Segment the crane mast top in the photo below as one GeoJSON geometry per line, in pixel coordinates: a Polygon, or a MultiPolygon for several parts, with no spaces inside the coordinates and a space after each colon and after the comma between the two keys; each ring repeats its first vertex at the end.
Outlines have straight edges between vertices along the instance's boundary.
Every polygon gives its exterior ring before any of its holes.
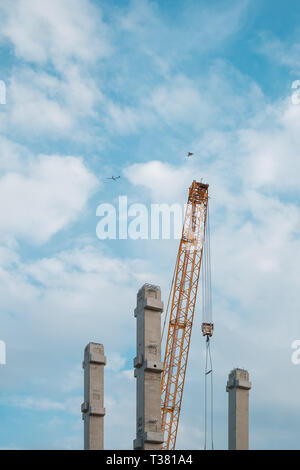
{"type": "MultiPolygon", "coordinates": [[[[161,449],[174,449],[175,447],[183,393],[192,329],[199,279],[200,271],[204,249],[208,209],[208,184],[194,181],[190,187],[181,239],[175,267],[173,283],[171,288],[170,297],[171,305],[169,313],[170,317],[167,337],[161,386],[162,402],[162,430],[164,434],[164,442],[161,449]]],[[[212,335],[213,325],[211,321],[204,320],[202,324],[202,334],[208,337],[212,335]]]]}

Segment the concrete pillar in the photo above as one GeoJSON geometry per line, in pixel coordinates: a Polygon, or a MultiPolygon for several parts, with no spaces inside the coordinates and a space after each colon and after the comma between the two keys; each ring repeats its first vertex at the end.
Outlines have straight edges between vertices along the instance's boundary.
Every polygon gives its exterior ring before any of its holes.
{"type": "Polygon", "coordinates": [[[106,358],[104,355],[104,348],[102,344],[94,343],[89,343],[86,347],[84,353],[84,360],[83,364],[84,372],[84,402],[81,407],[82,415],[84,422],[84,450],[102,450],[104,447],[104,417],[105,413],[104,402],[104,367],[106,363],[106,358]]]}
{"type": "Polygon", "coordinates": [[[245,370],[236,368],[232,370],[229,375],[226,390],[228,393],[228,450],[248,450],[249,446],[249,391],[251,388],[251,383],[249,380],[249,373],[245,370]]]}
{"type": "Polygon", "coordinates": [[[146,284],[139,291],[137,295],[137,306],[134,312],[137,322],[137,355],[134,361],[134,374],[137,380],[136,395],[136,438],[134,441],[134,449],[141,449],[150,450],[160,449],[160,446],[163,441],[163,434],[161,431],[161,375],[163,368],[161,361],[161,314],[163,310],[160,287],[146,284]]]}

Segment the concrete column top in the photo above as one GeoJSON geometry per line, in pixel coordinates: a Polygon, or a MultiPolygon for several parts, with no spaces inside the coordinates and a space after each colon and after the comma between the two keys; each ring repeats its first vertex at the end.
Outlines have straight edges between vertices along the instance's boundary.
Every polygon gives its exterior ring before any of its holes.
{"type": "Polygon", "coordinates": [[[252,384],[249,380],[249,374],[247,370],[236,368],[231,371],[229,375],[227,384],[226,389],[227,392],[231,389],[236,388],[247,389],[247,390],[251,389],[252,384]]]}
{"type": "Polygon", "coordinates": [[[102,344],[98,343],[94,343],[90,342],[86,347],[84,353],[84,357],[83,368],[84,368],[86,363],[93,363],[106,365],[106,357],[104,354],[104,347],[102,344]]]}
{"type": "Polygon", "coordinates": [[[161,300],[161,292],[160,287],[150,284],[144,284],[139,290],[137,296],[137,306],[134,311],[134,316],[136,317],[138,312],[142,309],[147,309],[157,311],[163,311],[163,303],[161,300]]]}

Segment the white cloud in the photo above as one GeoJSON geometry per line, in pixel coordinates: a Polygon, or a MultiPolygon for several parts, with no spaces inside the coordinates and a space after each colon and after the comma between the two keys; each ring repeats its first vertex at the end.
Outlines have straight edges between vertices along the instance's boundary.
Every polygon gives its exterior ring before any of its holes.
{"type": "Polygon", "coordinates": [[[101,58],[107,57],[112,52],[108,36],[108,28],[102,20],[100,8],[94,6],[87,0],[63,1],[55,0],[45,6],[38,0],[18,0],[14,2],[7,2],[0,6],[3,24],[0,35],[1,42],[8,40],[13,44],[16,57],[24,62],[15,61],[14,69],[11,78],[7,82],[7,105],[5,109],[5,116],[0,125],[7,133],[12,128],[16,129],[30,141],[41,134],[56,139],[66,135],[74,139],[88,141],[87,119],[98,119],[96,107],[102,100],[102,95],[98,88],[95,77],[91,78],[91,68],[101,58]]]}
{"type": "MultiPolygon", "coordinates": [[[[257,421],[254,429],[257,446],[270,446],[290,437],[290,416],[299,413],[299,370],[290,363],[291,341],[297,338],[299,327],[299,222],[298,191],[299,108],[284,101],[268,107],[257,85],[222,61],[218,61],[192,81],[187,71],[179,75],[179,63],[190,53],[198,57],[219,47],[241,27],[248,2],[234,2],[224,8],[210,7],[182,8],[182,28],[169,27],[168,22],[159,18],[156,3],[133,1],[119,25],[122,39],[125,32],[136,57],[154,61],[154,72],[144,79],[132,73],[145,64],[125,58],[110,76],[116,101],[110,101],[99,92],[88,67],[112,52],[107,30],[95,9],[86,1],[45,2],[18,0],[0,5],[7,15],[1,35],[13,44],[17,57],[35,64],[32,70],[24,67],[15,69],[8,92],[8,115],[13,129],[25,130],[30,140],[38,134],[50,136],[78,135],[83,117],[94,117],[97,103],[103,104],[107,127],[124,135],[137,132],[143,127],[172,126],[172,130],[183,125],[197,135],[193,143],[188,132],[189,149],[195,153],[194,159],[184,160],[185,151],[176,153],[171,163],[156,160],[128,165],[123,174],[133,186],[133,193],[156,202],[186,202],[187,189],[193,179],[203,178],[210,183],[214,300],[216,326],[213,344],[216,373],[216,430],[218,442],[224,443],[226,432],[226,374],[238,362],[248,368],[254,385],[251,394],[251,413],[257,421]],[[261,428],[258,423],[261,407],[280,423],[281,436],[276,435],[273,424],[267,420],[261,428]],[[119,92],[129,84],[134,88],[135,100],[119,92]],[[165,79],[153,86],[152,77],[165,79]],[[177,76],[170,76],[175,63],[177,76]],[[56,67],[56,74],[50,75],[51,66],[56,67]],[[47,63],[47,72],[38,69],[47,63]]],[[[80,390],[83,379],[81,364],[84,346],[91,340],[103,342],[108,359],[106,403],[107,447],[130,448],[134,437],[135,382],[131,370],[125,370],[125,356],[135,345],[135,322],[133,315],[137,291],[142,282],[158,278],[167,286],[177,251],[172,242],[136,244],[134,256],[140,248],[143,259],[132,259],[130,250],[123,259],[104,252],[102,242],[89,246],[35,253],[31,261],[23,257],[14,237],[42,243],[79,217],[97,181],[80,158],[43,155],[33,160],[26,149],[3,138],[0,142],[0,165],[5,174],[0,177],[0,226],[3,245],[0,250],[0,286],[1,336],[7,343],[8,364],[1,372],[4,386],[11,389],[28,387],[28,376],[42,393],[18,396],[12,405],[23,409],[80,416],[80,390]],[[73,390],[79,396],[68,396],[73,390]]],[[[203,342],[193,339],[178,447],[201,446],[203,423],[202,396],[195,384],[202,385],[200,374],[203,342]]],[[[55,430],[56,446],[79,447],[82,441],[77,428],[59,442],[55,430]]],[[[286,49],[276,44],[273,53],[291,65],[297,55],[297,45],[292,49],[293,55],[285,59],[286,49]]],[[[165,286],[162,296],[166,302],[168,292],[165,286]]],[[[174,149],[181,138],[171,141],[174,149]]],[[[201,333],[195,324],[193,335],[201,333]]]]}
{"type": "Polygon", "coordinates": [[[21,154],[23,157],[28,156],[28,150],[21,145],[16,143],[9,140],[4,136],[0,136],[0,169],[1,173],[4,171],[9,171],[9,170],[13,171],[20,170],[22,166],[22,160],[20,157],[21,154]]]}
{"type": "MultiPolygon", "coordinates": [[[[130,346],[134,340],[134,321],[133,310],[136,299],[136,291],[140,284],[139,278],[145,268],[144,263],[129,259],[125,261],[104,255],[100,245],[96,247],[88,246],[58,253],[52,257],[47,257],[26,263],[18,259],[0,270],[2,298],[1,309],[7,320],[6,340],[9,348],[16,344],[16,337],[13,332],[13,318],[18,318],[20,322],[17,335],[20,347],[28,347],[27,339],[22,337],[21,323],[31,324],[35,331],[40,331],[39,335],[33,338],[35,348],[39,348],[45,341],[48,346],[54,341],[57,351],[62,347],[78,348],[78,344],[82,344],[82,350],[78,349],[75,357],[82,361],[83,347],[90,341],[103,342],[107,355],[110,359],[110,368],[114,371],[123,367],[125,358],[121,348],[130,346]],[[14,312],[12,318],[6,316],[7,312],[14,312]]],[[[73,373],[63,380],[63,388],[74,387],[79,379],[79,371],[73,373]]]]}
{"type": "Polygon", "coordinates": [[[265,100],[261,89],[247,76],[242,74],[228,63],[222,60],[216,60],[206,67],[201,75],[195,79],[190,79],[187,74],[174,74],[160,81],[158,85],[145,88],[142,93],[137,89],[133,105],[122,105],[106,100],[104,104],[107,115],[106,122],[109,129],[122,134],[133,134],[143,129],[153,128],[157,130],[162,125],[177,129],[187,129],[201,131],[205,131],[210,127],[215,130],[227,128],[229,129],[239,127],[243,124],[247,125],[250,117],[254,117],[265,104],[265,100]]]}
{"type": "Polygon", "coordinates": [[[242,122],[246,123],[250,116],[255,115],[260,108],[265,104],[263,94],[255,82],[224,61],[216,60],[208,69],[204,70],[202,75],[195,80],[191,80],[183,75],[172,76],[172,78],[156,88],[148,101],[149,106],[170,125],[188,125],[195,129],[206,129],[212,125],[214,129],[221,128],[229,128],[236,125],[241,126],[242,122]]]}
{"type": "Polygon", "coordinates": [[[132,369],[128,369],[130,370],[126,370],[122,371],[122,376],[128,380],[133,381],[134,379],[134,370],[132,369]]]}
{"type": "Polygon", "coordinates": [[[300,157],[299,153],[300,137],[300,106],[292,104],[289,98],[275,106],[272,113],[268,112],[265,115],[264,120],[260,117],[253,127],[247,130],[241,131],[239,135],[240,149],[244,158],[244,164],[241,169],[247,183],[256,188],[270,188],[281,194],[287,191],[295,190],[299,190],[299,182],[298,175],[300,171],[300,157]]]}
{"type": "Polygon", "coordinates": [[[192,182],[192,169],[188,167],[176,167],[160,161],[150,161],[146,163],[137,163],[129,166],[124,170],[124,174],[132,185],[145,187],[149,192],[149,194],[154,201],[160,203],[171,201],[180,203],[182,201],[181,197],[182,193],[192,182]]]}
{"type": "Polygon", "coordinates": [[[55,440],[53,444],[53,449],[77,450],[82,449],[83,449],[83,444],[82,433],[79,434],[81,435],[73,436],[62,436],[59,440],[55,440]]]}
{"type": "Polygon", "coordinates": [[[56,401],[50,398],[45,397],[33,396],[22,396],[14,395],[9,397],[5,397],[1,399],[1,404],[5,400],[8,405],[13,406],[18,408],[27,409],[33,412],[36,411],[47,412],[52,411],[65,412],[76,415],[80,414],[80,406],[82,398],[74,396],[67,398],[62,401],[56,401]]]}
{"type": "Polygon", "coordinates": [[[152,96],[152,105],[157,113],[161,115],[165,119],[167,123],[178,122],[185,124],[188,123],[192,123],[198,127],[211,120],[216,110],[212,109],[212,105],[207,99],[206,95],[190,81],[183,77],[178,77],[176,80],[172,79],[171,84],[164,85],[155,90],[152,96]]]}
{"type": "Polygon", "coordinates": [[[108,127],[121,134],[135,134],[140,124],[140,113],[136,110],[128,106],[122,107],[117,104],[112,102],[108,102],[106,110],[107,114],[106,120],[108,127]]]}
{"type": "Polygon", "coordinates": [[[65,407],[63,403],[61,403],[54,401],[50,399],[44,398],[25,397],[23,398],[19,398],[14,405],[18,407],[33,410],[44,411],[55,410],[59,410],[61,411],[65,409],[65,407]]]}
{"type": "Polygon", "coordinates": [[[35,242],[41,243],[46,241],[58,231],[76,219],[85,206],[89,196],[96,186],[96,178],[85,166],[80,158],[71,156],[65,157],[52,155],[54,156],[41,156],[35,161],[29,161],[24,172],[8,172],[0,178],[0,194],[1,202],[0,229],[3,234],[9,234],[14,237],[24,237],[35,242]]]}
{"type": "Polygon", "coordinates": [[[160,14],[158,6],[154,3],[146,0],[132,0],[127,8],[123,9],[118,25],[127,33],[131,33],[137,49],[154,59],[156,65],[158,65],[157,58],[163,57],[165,65],[160,69],[163,73],[167,70],[166,65],[172,66],[189,53],[204,54],[217,48],[239,31],[245,20],[248,7],[248,1],[231,1],[229,8],[228,3],[215,5],[192,4],[188,2],[181,7],[181,15],[179,24],[170,23],[160,14]]]}
{"type": "MultiPolygon", "coordinates": [[[[23,75],[20,81],[15,76],[12,80],[10,89],[11,93],[10,97],[13,103],[10,114],[11,124],[16,126],[22,129],[26,132],[31,131],[31,133],[44,133],[55,132],[57,134],[69,132],[73,123],[73,118],[68,109],[64,109],[63,104],[48,96],[46,91],[37,85],[37,74],[32,74],[30,81],[26,82],[26,75],[23,75]]],[[[41,84],[49,90],[54,91],[59,85],[59,81],[50,76],[45,80],[46,76],[41,76],[41,84]]]]}
{"type": "MultiPolygon", "coordinates": [[[[121,370],[125,364],[125,355],[134,343],[135,333],[135,322],[133,311],[136,300],[136,293],[140,285],[139,277],[145,266],[143,261],[135,260],[122,260],[105,255],[102,251],[100,243],[96,247],[88,246],[58,253],[50,257],[27,262],[17,259],[1,269],[0,309],[6,327],[0,331],[7,344],[9,363],[3,371],[6,384],[18,383],[19,390],[23,390],[30,376],[31,385],[25,387],[28,395],[22,392],[8,400],[6,394],[2,399],[2,403],[9,404],[13,407],[21,407],[32,412],[49,412],[53,416],[77,416],[80,423],[80,405],[83,400],[83,373],[81,367],[85,345],[90,341],[103,342],[107,356],[105,406],[107,410],[106,427],[106,447],[114,448],[116,435],[121,448],[130,448],[134,433],[134,396],[135,384],[133,378],[129,378],[127,370],[121,370]],[[115,424],[119,419],[119,427],[115,429],[115,424]],[[116,404],[111,408],[112,399],[116,404]],[[30,391],[32,383],[34,391],[30,391]],[[74,365],[70,370],[70,363],[74,365]]],[[[82,423],[80,429],[70,430],[70,434],[82,435],[82,423]]],[[[54,447],[58,445],[55,439],[54,447]]],[[[82,442],[77,440],[77,446],[82,442]]]]}
{"type": "Polygon", "coordinates": [[[82,366],[83,365],[79,364],[67,373],[63,383],[62,388],[63,392],[69,393],[75,390],[79,390],[82,389],[83,377],[83,371],[82,366]]]}
{"type": "Polygon", "coordinates": [[[109,359],[107,365],[107,369],[116,372],[120,371],[124,366],[126,362],[126,358],[121,355],[120,353],[116,352],[112,352],[111,354],[110,352],[109,359]]]}
{"type": "Polygon", "coordinates": [[[55,0],[45,3],[38,0],[15,0],[2,3],[1,8],[4,18],[1,30],[2,38],[10,40],[14,46],[17,57],[30,61],[40,63],[50,61],[56,66],[61,69],[66,66],[67,61],[71,60],[88,61],[93,61],[100,57],[105,57],[112,51],[109,43],[107,29],[101,18],[101,14],[98,8],[94,8],[88,0],[67,0],[63,1],[55,0]]]}
{"type": "MultiPolygon", "coordinates": [[[[197,155],[203,150],[202,156],[177,166],[155,161],[131,165],[124,172],[132,184],[147,188],[152,201],[170,194],[177,199],[180,190],[201,174],[210,185],[212,226],[212,271],[213,275],[215,332],[213,340],[213,350],[216,373],[216,385],[218,400],[226,407],[225,392],[226,374],[235,366],[243,366],[249,370],[253,386],[251,393],[251,408],[252,422],[259,419],[260,410],[264,406],[266,416],[272,416],[281,421],[283,428],[288,429],[291,415],[300,413],[298,396],[299,386],[299,376],[297,368],[291,364],[291,342],[298,337],[299,325],[299,286],[300,221],[298,172],[299,126],[299,106],[292,105],[290,100],[284,100],[262,109],[248,120],[243,128],[230,131],[210,131],[190,145],[197,155]]],[[[201,350],[200,342],[193,341],[188,374],[192,381],[202,380],[198,373],[201,350]]],[[[194,405],[195,383],[185,394],[183,425],[189,426],[195,415],[194,405]]],[[[261,448],[271,448],[270,440],[273,430],[271,425],[264,425],[264,438],[260,432],[257,439],[252,434],[252,441],[261,448]]],[[[288,446],[293,434],[288,432],[284,439],[278,435],[274,436],[278,447],[288,446]]],[[[186,447],[186,433],[179,434],[178,447],[186,447]]],[[[216,410],[217,423],[224,422],[223,407],[216,410]]],[[[225,442],[224,434],[217,429],[217,442],[225,442]]],[[[161,262],[163,252],[159,252],[161,259],[154,258],[152,263],[161,262]]],[[[254,435],[259,427],[257,422],[253,429],[254,435]]],[[[195,443],[202,438],[200,431],[195,443]]]]}
{"type": "Polygon", "coordinates": [[[70,65],[62,76],[56,76],[43,72],[38,72],[24,66],[15,72],[8,87],[10,104],[7,109],[5,126],[8,131],[12,127],[16,128],[31,141],[33,136],[44,134],[46,138],[70,135],[76,130],[76,138],[80,137],[86,127],[86,119],[97,117],[96,106],[103,98],[94,81],[85,74],[76,66],[70,65]]]}
{"type": "Polygon", "coordinates": [[[269,60],[276,63],[289,68],[292,72],[297,73],[300,71],[300,43],[297,37],[290,37],[285,40],[281,40],[270,32],[265,32],[260,34],[260,42],[257,48],[258,52],[267,56],[269,60]]]}
{"type": "MultiPolygon", "coordinates": [[[[188,423],[184,423],[183,418],[181,418],[180,425],[178,429],[178,442],[180,442],[180,449],[193,449],[202,450],[204,441],[204,433],[198,426],[194,426],[188,423]]],[[[209,449],[209,444],[208,447],[209,449]]]]}

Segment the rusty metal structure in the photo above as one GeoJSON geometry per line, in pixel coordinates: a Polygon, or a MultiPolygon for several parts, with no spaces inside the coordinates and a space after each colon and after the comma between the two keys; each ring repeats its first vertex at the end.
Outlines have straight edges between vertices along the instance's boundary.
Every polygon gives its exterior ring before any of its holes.
{"type": "MultiPolygon", "coordinates": [[[[179,420],[191,338],[196,301],[205,240],[208,209],[208,184],[201,183],[194,180],[190,187],[181,239],[174,272],[174,276],[169,299],[169,322],[161,386],[162,403],[161,407],[162,417],[162,431],[164,435],[164,442],[161,449],[175,449],[179,420]]],[[[211,337],[213,330],[213,324],[204,320],[202,324],[202,331],[204,336],[211,337]]]]}

